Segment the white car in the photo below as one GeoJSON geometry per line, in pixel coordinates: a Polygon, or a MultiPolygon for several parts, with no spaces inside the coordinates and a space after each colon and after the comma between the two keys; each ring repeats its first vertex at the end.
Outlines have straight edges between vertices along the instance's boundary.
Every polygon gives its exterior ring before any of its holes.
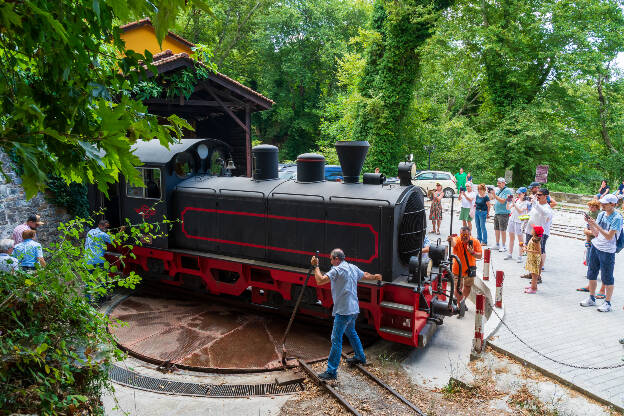
{"type": "Polygon", "coordinates": [[[420,188],[424,195],[429,196],[436,188],[436,184],[440,183],[444,192],[444,197],[450,197],[454,195],[456,191],[456,185],[450,172],[425,170],[420,172],[413,177],[412,182],[414,185],[420,188]]]}

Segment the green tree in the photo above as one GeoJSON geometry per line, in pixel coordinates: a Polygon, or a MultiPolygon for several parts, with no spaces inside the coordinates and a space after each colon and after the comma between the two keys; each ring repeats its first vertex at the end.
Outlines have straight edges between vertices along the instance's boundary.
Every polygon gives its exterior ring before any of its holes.
{"type": "Polygon", "coordinates": [[[360,86],[360,92],[363,98],[358,105],[353,137],[359,140],[368,140],[372,145],[366,164],[368,168],[379,167],[385,172],[396,172],[396,165],[407,152],[407,142],[405,124],[412,100],[414,87],[418,74],[420,62],[419,49],[430,36],[438,13],[451,3],[446,0],[437,0],[432,2],[416,0],[396,1],[376,0],[372,17],[372,29],[380,33],[380,37],[370,44],[367,53],[367,60],[360,86]]]}
{"type": "MultiPolygon", "coordinates": [[[[144,16],[151,17],[158,37],[161,41],[178,13],[187,3],[182,0],[149,2],[140,0],[128,3],[120,0],[85,1],[77,3],[66,0],[33,0],[0,2],[0,20],[2,28],[0,39],[0,149],[15,156],[23,172],[22,179],[28,197],[45,188],[48,177],[56,175],[69,182],[94,182],[103,190],[122,173],[132,181],[140,181],[134,168],[140,161],[130,152],[131,145],[138,140],[157,138],[165,145],[181,135],[181,127],[189,127],[180,117],[170,117],[164,125],[154,116],[149,115],[142,103],[132,98],[132,88],[145,74],[142,62],[151,63],[151,55],[143,51],[125,51],[117,23],[144,16]]],[[[208,6],[201,0],[192,0],[191,4],[206,10],[208,6]]]]}

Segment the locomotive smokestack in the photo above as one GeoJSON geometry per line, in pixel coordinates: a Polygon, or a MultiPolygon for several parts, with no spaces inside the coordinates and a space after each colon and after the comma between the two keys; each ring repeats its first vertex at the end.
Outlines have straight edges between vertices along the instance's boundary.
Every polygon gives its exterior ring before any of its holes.
{"type": "Polygon", "coordinates": [[[343,179],[344,183],[358,183],[360,175],[367,152],[370,145],[367,141],[337,141],[335,146],[343,173],[343,179]]]}

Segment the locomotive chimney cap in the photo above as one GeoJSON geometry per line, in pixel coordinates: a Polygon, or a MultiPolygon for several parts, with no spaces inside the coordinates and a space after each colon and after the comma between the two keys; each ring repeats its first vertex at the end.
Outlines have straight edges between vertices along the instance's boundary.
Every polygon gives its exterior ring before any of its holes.
{"type": "Polygon", "coordinates": [[[252,176],[254,180],[274,180],[279,178],[278,171],[278,148],[275,146],[266,144],[263,144],[252,147],[252,176]]]}
{"type": "Polygon", "coordinates": [[[275,146],[267,144],[259,144],[261,145],[254,146],[252,150],[254,151],[252,152],[266,152],[273,153],[278,152],[278,148],[275,146]]]}
{"type": "Polygon", "coordinates": [[[343,173],[343,179],[344,183],[358,183],[360,174],[370,145],[367,141],[337,141],[335,146],[343,173]]]}
{"type": "Polygon", "coordinates": [[[325,158],[323,155],[312,153],[305,153],[298,156],[296,160],[297,164],[297,182],[302,183],[315,183],[324,181],[325,177],[325,158]]]}

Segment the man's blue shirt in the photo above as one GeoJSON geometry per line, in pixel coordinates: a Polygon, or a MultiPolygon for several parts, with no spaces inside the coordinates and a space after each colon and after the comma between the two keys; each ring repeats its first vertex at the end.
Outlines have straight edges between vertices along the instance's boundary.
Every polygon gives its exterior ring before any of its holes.
{"type": "Polygon", "coordinates": [[[332,315],[350,315],[359,313],[359,307],[357,295],[357,283],[364,276],[364,272],[357,267],[343,260],[338,266],[333,266],[327,274],[331,282],[331,292],[334,305],[332,315]]]}
{"type": "Polygon", "coordinates": [[[19,265],[26,267],[34,267],[37,262],[39,258],[43,257],[43,253],[41,244],[36,242],[31,239],[27,239],[18,244],[14,247],[13,256],[19,260],[19,265]]]}
{"type": "Polygon", "coordinates": [[[495,214],[510,214],[510,211],[506,208],[507,202],[506,204],[506,200],[509,195],[513,195],[513,192],[508,188],[506,187],[501,190],[502,189],[497,189],[495,192],[498,197],[504,199],[505,201],[504,203],[500,203],[497,199],[495,202],[494,207],[495,214]]]}
{"type": "Polygon", "coordinates": [[[87,233],[87,237],[85,243],[85,253],[87,260],[87,264],[101,264],[105,262],[104,256],[107,243],[112,243],[112,237],[107,233],[98,228],[94,228],[87,233]]]}

